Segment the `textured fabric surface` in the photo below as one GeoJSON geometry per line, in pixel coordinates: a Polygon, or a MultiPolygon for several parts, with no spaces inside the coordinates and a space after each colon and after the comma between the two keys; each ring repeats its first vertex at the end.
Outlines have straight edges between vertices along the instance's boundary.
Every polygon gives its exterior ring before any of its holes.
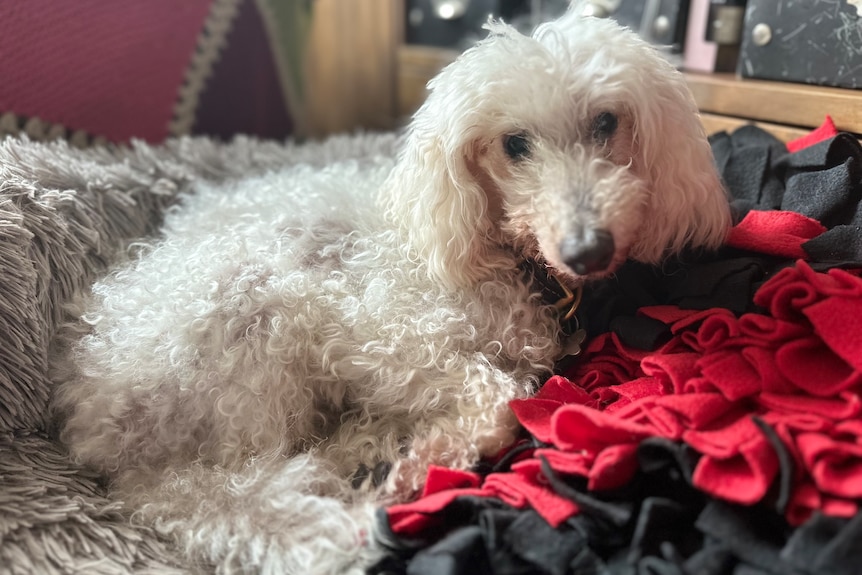
{"type": "Polygon", "coordinates": [[[136,526],[120,510],[120,503],[107,500],[98,478],[73,466],[52,438],[47,408],[51,390],[47,363],[51,339],[64,313],[64,304],[84,289],[112,263],[129,256],[132,241],[157,230],[162,214],[193,181],[218,181],[259,173],[299,162],[320,165],[341,158],[393,153],[393,136],[338,137],[327,144],[283,145],[240,138],[229,144],[218,144],[206,139],[181,139],[156,147],[137,145],[131,148],[79,150],[61,142],[46,144],[10,139],[0,142],[0,379],[0,573],[165,573],[189,570],[153,532],[136,526]]]}
{"type": "MultiPolygon", "coordinates": [[[[290,99],[285,97],[277,70],[277,47],[265,28],[267,13],[259,11],[259,2],[247,0],[238,3],[236,14],[216,61],[207,75],[195,107],[191,129],[193,133],[229,140],[235,133],[252,134],[258,137],[279,139],[294,132],[293,125],[295,119],[291,117],[286,103],[291,104],[290,99]]],[[[295,111],[299,120],[302,116],[297,100],[295,111]]],[[[277,37],[275,28],[271,28],[277,37]]]]}
{"type": "Polygon", "coordinates": [[[761,574],[855,572],[862,559],[862,550],[849,544],[860,530],[859,502],[862,497],[862,353],[862,286],[855,252],[830,238],[835,229],[853,229],[862,181],[856,167],[861,146],[848,135],[806,140],[791,154],[773,137],[752,127],[712,137],[717,160],[732,193],[737,222],[724,249],[718,255],[694,254],[658,269],[629,263],[611,280],[587,290],[579,315],[591,338],[582,355],[559,376],[552,377],[534,398],[513,402],[512,407],[529,434],[517,450],[485,470],[458,473],[432,468],[425,495],[414,503],[392,506],[381,518],[392,553],[380,570],[414,573],[460,573],[472,564],[475,573],[650,573],[761,574]],[[819,240],[831,249],[810,249],[819,240]]]}
{"type": "Polygon", "coordinates": [[[0,9],[0,77],[4,78],[0,92],[0,110],[27,116],[33,116],[115,140],[124,140],[134,136],[155,141],[165,137],[176,97],[212,0],[189,0],[179,3],[168,0],[144,2],[106,2],[102,0],[80,0],[69,3],[59,3],[48,0],[34,0],[26,2],[3,2],[0,9]]]}
{"type": "Polygon", "coordinates": [[[46,0],[0,3],[0,126],[0,135],[25,133],[32,139],[70,138],[79,146],[108,141],[123,143],[135,137],[156,144],[167,137],[194,134],[229,138],[238,133],[279,139],[300,131],[302,122],[302,58],[311,15],[311,3],[262,0],[153,0],[148,2],[93,0],[59,3],[46,0]]]}

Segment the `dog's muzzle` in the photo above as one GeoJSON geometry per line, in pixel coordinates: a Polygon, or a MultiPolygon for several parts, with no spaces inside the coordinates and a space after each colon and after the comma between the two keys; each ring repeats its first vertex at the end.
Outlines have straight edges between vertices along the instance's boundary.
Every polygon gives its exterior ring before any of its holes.
{"type": "Polygon", "coordinates": [[[586,275],[590,273],[604,271],[611,265],[615,251],[615,245],[613,237],[609,231],[602,229],[587,229],[582,234],[564,237],[559,246],[560,255],[563,262],[578,275],[586,275]]]}

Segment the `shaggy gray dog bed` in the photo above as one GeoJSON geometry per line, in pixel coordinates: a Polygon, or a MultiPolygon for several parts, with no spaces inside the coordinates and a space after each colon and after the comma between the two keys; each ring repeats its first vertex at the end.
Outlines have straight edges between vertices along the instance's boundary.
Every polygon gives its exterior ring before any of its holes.
{"type": "Polygon", "coordinates": [[[133,251],[134,240],[156,233],[165,210],[196,180],[220,181],[261,173],[301,162],[319,165],[339,159],[394,154],[395,137],[389,135],[340,137],[329,144],[282,145],[241,138],[227,145],[203,139],[181,139],[156,147],[139,144],[126,148],[78,150],[62,142],[44,144],[12,139],[0,141],[0,573],[172,573],[210,570],[205,566],[184,565],[175,551],[153,531],[134,524],[119,502],[107,499],[99,477],[75,466],[52,436],[49,409],[51,385],[48,369],[51,341],[59,324],[67,319],[63,306],[133,251]]]}

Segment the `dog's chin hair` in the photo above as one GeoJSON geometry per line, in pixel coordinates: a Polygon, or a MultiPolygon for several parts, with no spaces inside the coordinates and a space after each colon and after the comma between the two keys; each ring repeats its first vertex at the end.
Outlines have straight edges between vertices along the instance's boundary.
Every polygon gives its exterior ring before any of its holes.
{"type": "Polygon", "coordinates": [[[565,265],[557,266],[549,266],[550,273],[569,288],[573,289],[581,287],[588,287],[591,283],[603,280],[614,276],[620,265],[611,264],[607,269],[600,271],[587,274],[578,274],[565,265]]]}
{"type": "Polygon", "coordinates": [[[559,261],[558,257],[546,257],[537,251],[531,258],[535,261],[544,263],[549,273],[565,284],[570,288],[574,288],[587,285],[592,282],[606,279],[615,275],[619,268],[623,266],[628,259],[626,250],[619,250],[613,257],[609,265],[605,269],[585,274],[579,274],[563,263],[559,261]]]}

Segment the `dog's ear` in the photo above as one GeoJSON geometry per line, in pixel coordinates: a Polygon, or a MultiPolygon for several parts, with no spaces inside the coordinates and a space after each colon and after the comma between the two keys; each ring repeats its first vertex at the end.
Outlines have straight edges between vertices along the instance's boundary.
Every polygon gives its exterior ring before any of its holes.
{"type": "Polygon", "coordinates": [[[634,168],[648,184],[650,197],[639,241],[633,246],[630,256],[641,261],[656,263],[669,254],[677,253],[685,247],[716,249],[723,244],[731,224],[729,202],[717,172],[711,150],[695,104],[683,76],[655,52],[655,62],[642,66],[647,72],[635,84],[639,90],[629,100],[635,108],[634,142],[635,148],[634,168]]]}
{"type": "Polygon", "coordinates": [[[491,22],[489,36],[467,51],[429,82],[429,94],[409,125],[398,163],[384,186],[381,198],[387,217],[400,227],[414,249],[418,251],[434,280],[451,289],[471,286],[488,277],[494,267],[501,265],[493,253],[498,249],[497,236],[489,211],[489,197],[495,194],[487,188],[492,183],[478,168],[475,155],[483,142],[487,142],[498,130],[492,125],[498,115],[489,111],[489,87],[500,69],[509,67],[509,61],[501,55],[523,54],[523,42],[531,42],[511,27],[501,22],[491,22]]]}
{"type": "MultiPolygon", "coordinates": [[[[487,196],[468,165],[473,142],[459,140],[456,136],[422,124],[424,113],[420,110],[407,137],[405,147],[399,157],[398,163],[386,183],[381,197],[387,217],[399,226],[412,248],[416,250],[426,265],[429,276],[449,289],[456,289],[474,285],[487,275],[490,219],[487,214],[487,196]]],[[[438,117],[436,122],[446,122],[438,117]]]]}

